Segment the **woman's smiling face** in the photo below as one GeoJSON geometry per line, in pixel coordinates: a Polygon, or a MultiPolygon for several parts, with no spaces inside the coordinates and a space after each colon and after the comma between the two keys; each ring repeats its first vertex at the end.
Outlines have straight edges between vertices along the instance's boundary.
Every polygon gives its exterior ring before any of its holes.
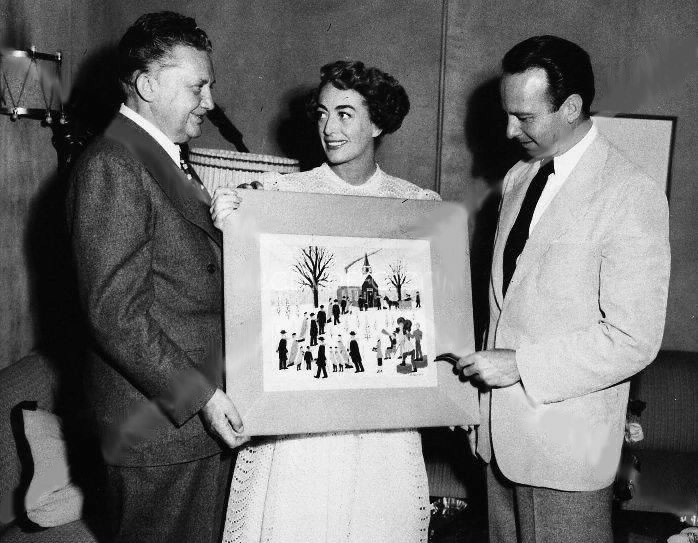
{"type": "Polygon", "coordinates": [[[364,161],[367,155],[373,155],[374,149],[374,138],[381,134],[381,130],[371,121],[367,105],[363,97],[353,89],[344,90],[338,89],[331,84],[326,84],[320,92],[316,111],[318,131],[328,162],[332,165],[345,164],[358,159],[364,161]]]}

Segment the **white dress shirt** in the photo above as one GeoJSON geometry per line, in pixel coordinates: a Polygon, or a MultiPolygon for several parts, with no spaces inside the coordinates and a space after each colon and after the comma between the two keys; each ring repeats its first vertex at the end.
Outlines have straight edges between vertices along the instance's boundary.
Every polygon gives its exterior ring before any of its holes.
{"type": "Polygon", "coordinates": [[[529,229],[529,237],[535,226],[577,164],[581,157],[598,134],[596,126],[592,124],[591,128],[587,133],[577,144],[561,155],[554,157],[554,173],[550,175],[538,201],[532,217],[529,229]]]}
{"type": "Polygon", "coordinates": [[[180,147],[174,143],[158,128],[151,122],[124,104],[120,106],[119,112],[137,124],[146,131],[149,135],[155,139],[179,167],[181,167],[180,160],[180,147]]]}

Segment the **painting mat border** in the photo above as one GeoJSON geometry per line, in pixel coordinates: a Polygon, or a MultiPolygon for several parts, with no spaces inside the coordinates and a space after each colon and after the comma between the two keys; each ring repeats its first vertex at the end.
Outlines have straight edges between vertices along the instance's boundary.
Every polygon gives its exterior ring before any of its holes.
{"type": "Polygon", "coordinates": [[[474,351],[471,291],[466,210],[457,204],[433,201],[248,190],[240,192],[243,202],[239,209],[228,218],[224,226],[224,279],[226,358],[226,390],[240,412],[247,435],[279,435],[379,429],[466,425],[479,423],[477,389],[459,380],[448,363],[437,361],[437,387],[266,392],[263,388],[260,260],[259,255],[259,233],[395,239],[425,239],[430,241],[436,351],[463,355],[474,351]]]}

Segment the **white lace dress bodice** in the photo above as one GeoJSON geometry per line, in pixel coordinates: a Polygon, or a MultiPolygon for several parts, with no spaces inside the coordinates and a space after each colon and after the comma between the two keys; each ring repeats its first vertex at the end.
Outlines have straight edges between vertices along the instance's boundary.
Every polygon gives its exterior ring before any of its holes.
{"type": "MultiPolygon", "coordinates": [[[[427,481],[419,432],[411,430],[396,430],[306,435],[254,440],[240,451],[236,462],[228,505],[223,543],[328,543],[343,542],[426,543],[430,513],[427,481]]],[[[310,171],[283,175],[273,173],[263,175],[261,179],[266,190],[439,200],[438,194],[384,173],[379,167],[364,185],[354,186],[346,183],[325,164],[310,171]]]]}

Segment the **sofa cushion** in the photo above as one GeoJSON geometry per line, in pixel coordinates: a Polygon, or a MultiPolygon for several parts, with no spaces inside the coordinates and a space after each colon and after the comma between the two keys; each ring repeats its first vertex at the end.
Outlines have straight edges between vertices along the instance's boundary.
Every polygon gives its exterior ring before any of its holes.
{"type": "Polygon", "coordinates": [[[16,506],[22,501],[17,499],[17,493],[22,481],[22,467],[27,461],[31,462],[31,458],[21,458],[24,434],[21,422],[21,410],[16,409],[24,402],[35,402],[37,408],[52,411],[54,406],[57,371],[54,363],[44,356],[37,354],[31,354],[0,371],[0,526],[11,522],[18,512],[16,506]],[[18,418],[12,414],[19,414],[18,418]]]}
{"type": "Polygon", "coordinates": [[[38,526],[52,527],[78,520],[81,516],[84,499],[83,491],[71,481],[67,447],[64,437],[60,418],[53,414],[42,410],[23,410],[25,434],[30,447],[34,466],[32,479],[26,492],[25,501],[27,517],[38,526]]]}

